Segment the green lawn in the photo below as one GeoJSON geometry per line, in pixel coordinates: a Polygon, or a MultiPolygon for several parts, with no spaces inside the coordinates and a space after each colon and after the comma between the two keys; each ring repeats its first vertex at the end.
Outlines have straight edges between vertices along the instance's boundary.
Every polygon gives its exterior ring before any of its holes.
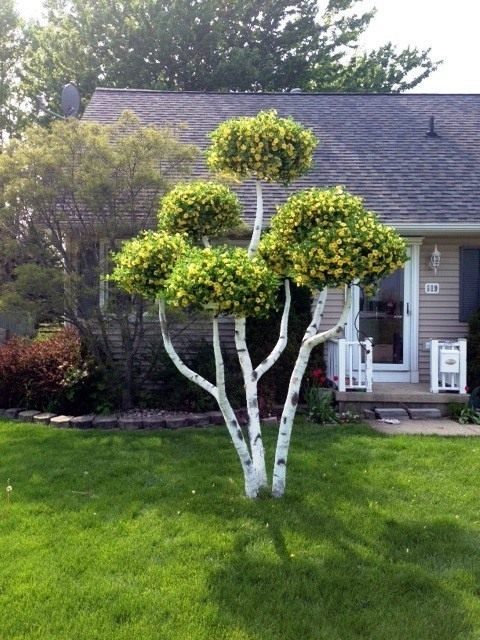
{"type": "Polygon", "coordinates": [[[299,423],[294,434],[290,461],[288,493],[286,499],[250,501],[242,497],[240,470],[228,438],[222,429],[186,430],[180,432],[124,433],[81,432],[0,422],[0,639],[89,640],[248,640],[443,640],[480,639],[480,440],[458,438],[384,437],[363,427],[320,428],[299,423]],[[14,488],[7,501],[7,479],[14,488]]]}

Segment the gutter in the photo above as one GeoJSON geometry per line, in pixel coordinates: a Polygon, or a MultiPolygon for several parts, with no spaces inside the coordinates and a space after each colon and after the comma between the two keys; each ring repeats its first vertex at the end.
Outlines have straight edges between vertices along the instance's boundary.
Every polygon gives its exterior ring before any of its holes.
{"type": "Polygon", "coordinates": [[[399,223],[384,221],[382,220],[383,223],[394,228],[403,235],[411,234],[428,236],[431,235],[449,235],[462,236],[466,234],[471,234],[480,235],[480,223],[420,223],[399,223]]]}

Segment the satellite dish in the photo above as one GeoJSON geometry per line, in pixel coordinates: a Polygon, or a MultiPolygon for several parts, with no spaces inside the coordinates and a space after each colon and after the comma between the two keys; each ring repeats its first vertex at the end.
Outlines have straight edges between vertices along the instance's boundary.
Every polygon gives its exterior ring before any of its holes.
{"type": "Polygon", "coordinates": [[[78,113],[80,108],[80,95],[78,90],[76,86],[71,82],[64,86],[62,91],[61,98],[61,105],[63,114],[65,118],[71,117],[75,117],[78,113]]]}

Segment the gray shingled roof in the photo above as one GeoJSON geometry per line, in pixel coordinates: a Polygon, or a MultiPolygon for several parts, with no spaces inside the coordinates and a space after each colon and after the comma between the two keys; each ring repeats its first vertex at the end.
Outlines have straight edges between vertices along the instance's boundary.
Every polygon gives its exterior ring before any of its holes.
{"type": "MultiPolygon", "coordinates": [[[[187,122],[188,126],[181,138],[205,148],[208,143],[207,134],[225,119],[240,115],[253,115],[262,109],[274,108],[283,116],[290,115],[314,131],[320,142],[315,154],[314,168],[307,175],[289,187],[288,192],[312,186],[345,185],[348,190],[364,197],[368,207],[377,212],[385,222],[403,227],[414,224],[471,225],[480,225],[480,95],[365,94],[218,94],[167,92],[138,90],[96,89],[83,118],[109,124],[126,109],[134,111],[143,123],[163,126],[187,122]],[[425,135],[433,114],[438,137],[432,138],[425,135]]],[[[266,187],[266,211],[271,214],[275,205],[286,196],[284,188],[274,185],[266,187]]],[[[246,183],[237,189],[246,207],[246,219],[253,217],[254,192],[252,184],[246,183]]],[[[195,168],[200,176],[207,172],[202,162],[195,168]]]]}

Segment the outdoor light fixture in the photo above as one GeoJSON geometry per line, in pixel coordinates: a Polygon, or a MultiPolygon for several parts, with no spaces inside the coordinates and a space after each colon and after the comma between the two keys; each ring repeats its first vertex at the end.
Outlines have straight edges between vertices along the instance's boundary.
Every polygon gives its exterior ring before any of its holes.
{"type": "Polygon", "coordinates": [[[441,254],[437,247],[436,243],[435,246],[430,258],[430,267],[434,272],[436,276],[438,269],[440,265],[441,258],[441,254]]]}

